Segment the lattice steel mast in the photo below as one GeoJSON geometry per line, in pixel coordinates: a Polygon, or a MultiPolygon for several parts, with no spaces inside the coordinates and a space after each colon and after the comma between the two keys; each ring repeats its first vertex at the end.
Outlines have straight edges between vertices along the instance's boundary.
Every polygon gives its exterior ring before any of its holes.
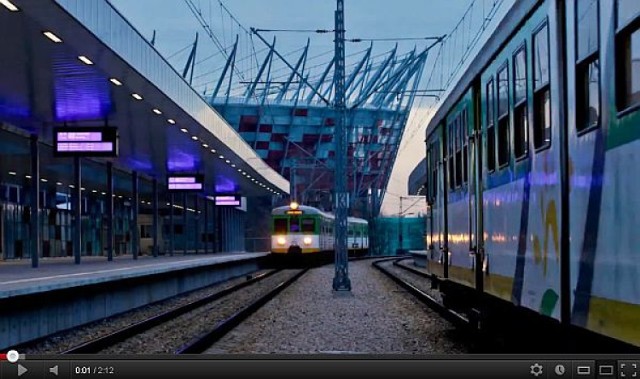
{"type": "Polygon", "coordinates": [[[333,291],[351,291],[351,285],[348,273],[347,228],[347,221],[349,204],[347,184],[347,137],[345,91],[345,37],[344,14],[344,0],[337,0],[337,9],[335,13],[335,60],[334,78],[335,98],[334,107],[336,111],[335,140],[336,147],[335,164],[335,222],[335,275],[333,281],[333,291]]]}

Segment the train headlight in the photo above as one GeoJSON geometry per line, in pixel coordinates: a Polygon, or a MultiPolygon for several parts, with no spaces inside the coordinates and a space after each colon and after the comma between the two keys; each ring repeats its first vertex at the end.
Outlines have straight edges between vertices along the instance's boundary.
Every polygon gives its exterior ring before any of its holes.
{"type": "Polygon", "coordinates": [[[310,245],[312,242],[312,238],[310,237],[304,237],[303,241],[305,245],[310,245]]]}
{"type": "Polygon", "coordinates": [[[286,243],[286,238],[281,236],[277,238],[277,241],[279,245],[285,245],[286,243]]]}

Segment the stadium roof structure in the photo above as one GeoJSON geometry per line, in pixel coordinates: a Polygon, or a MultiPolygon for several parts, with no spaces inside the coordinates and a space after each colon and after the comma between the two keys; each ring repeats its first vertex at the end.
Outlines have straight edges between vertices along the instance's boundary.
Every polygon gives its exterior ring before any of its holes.
{"type": "MultiPolygon", "coordinates": [[[[309,41],[297,59],[289,61],[275,49],[276,39],[269,42],[254,28],[253,33],[268,47],[255,76],[247,80],[235,69],[237,41],[212,92],[205,95],[206,100],[225,118],[268,165],[291,182],[291,196],[302,203],[331,211],[335,164],[334,132],[337,114],[334,108],[334,59],[324,66],[308,65],[309,41]]],[[[372,44],[347,69],[345,80],[346,90],[348,141],[348,184],[352,214],[365,217],[377,215],[394,165],[400,143],[425,65],[430,46],[420,51],[414,50],[404,54],[398,54],[397,47],[383,54],[372,56],[372,44]]]]}

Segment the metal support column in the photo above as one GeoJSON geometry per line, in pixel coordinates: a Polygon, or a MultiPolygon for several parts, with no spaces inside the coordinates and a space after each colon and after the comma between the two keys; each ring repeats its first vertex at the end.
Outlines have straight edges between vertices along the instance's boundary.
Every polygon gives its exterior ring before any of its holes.
{"type": "Polygon", "coordinates": [[[81,229],[82,193],[81,188],[82,184],[81,175],[81,161],[79,157],[74,157],[74,183],[75,187],[73,191],[74,195],[73,197],[74,215],[73,226],[74,230],[73,237],[73,246],[74,260],[75,264],[80,264],[81,258],[81,229]]]}
{"type": "Polygon", "coordinates": [[[200,217],[198,211],[199,211],[198,206],[198,195],[194,195],[194,216],[195,220],[194,224],[194,235],[195,233],[194,239],[195,247],[194,247],[196,256],[199,252],[199,249],[200,235],[199,231],[200,227],[200,217]]]}
{"type": "Polygon", "coordinates": [[[183,255],[187,255],[187,247],[188,243],[187,232],[188,228],[187,215],[188,210],[187,199],[187,194],[183,192],[183,229],[182,227],[183,232],[182,234],[183,240],[183,255]]]}
{"type": "Polygon", "coordinates": [[[169,218],[169,252],[170,256],[174,255],[175,242],[174,225],[174,213],[175,209],[174,204],[175,204],[174,193],[170,193],[169,218]]]}
{"type": "Polygon", "coordinates": [[[214,254],[218,252],[219,250],[219,239],[218,224],[219,226],[218,217],[218,208],[215,203],[215,200],[212,205],[212,223],[213,239],[212,243],[213,251],[214,254]]]}
{"type": "Polygon", "coordinates": [[[159,235],[158,231],[159,227],[159,214],[158,191],[158,182],[156,178],[154,178],[152,184],[153,197],[152,201],[153,223],[152,236],[153,240],[153,244],[152,253],[154,258],[158,257],[159,243],[159,235]]]}
{"type": "Polygon", "coordinates": [[[30,236],[31,242],[30,246],[31,262],[33,268],[38,268],[38,262],[41,251],[41,234],[39,218],[40,200],[39,194],[40,190],[39,183],[40,183],[39,160],[38,136],[34,134],[31,137],[31,188],[30,195],[31,199],[30,236]]]}
{"type": "Polygon", "coordinates": [[[208,254],[208,250],[209,238],[208,239],[209,231],[208,226],[209,218],[208,216],[209,202],[206,196],[203,201],[204,201],[204,228],[203,232],[204,238],[203,237],[204,245],[204,254],[208,254]]]}
{"type": "Polygon", "coordinates": [[[335,65],[334,72],[335,94],[335,102],[334,106],[337,116],[337,120],[335,128],[336,151],[335,160],[336,165],[335,170],[335,273],[333,281],[333,291],[351,291],[351,283],[348,275],[347,222],[349,202],[347,184],[347,136],[345,94],[345,42],[344,9],[344,0],[337,0],[337,9],[335,13],[335,65]]]}
{"type": "Polygon", "coordinates": [[[107,255],[108,261],[113,261],[114,241],[114,195],[113,166],[112,162],[107,162],[107,197],[106,201],[107,209],[106,208],[107,214],[107,255]]]}
{"type": "Polygon", "coordinates": [[[139,185],[138,174],[135,170],[132,173],[132,208],[133,218],[131,226],[132,252],[134,261],[138,259],[139,249],[139,238],[138,225],[139,203],[139,185]]]}

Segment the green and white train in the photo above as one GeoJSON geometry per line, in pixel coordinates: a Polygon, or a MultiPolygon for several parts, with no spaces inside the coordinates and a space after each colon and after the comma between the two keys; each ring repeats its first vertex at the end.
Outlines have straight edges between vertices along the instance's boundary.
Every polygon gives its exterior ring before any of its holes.
{"type": "MultiPolygon", "coordinates": [[[[334,246],[334,215],[309,206],[299,205],[294,202],[289,205],[273,208],[272,214],[271,253],[275,256],[280,256],[301,254],[307,256],[333,256],[334,246]]],[[[368,222],[363,219],[348,216],[348,250],[350,255],[364,255],[368,250],[369,245],[368,230],[368,222]]]]}
{"type": "MultiPolygon", "coordinates": [[[[428,125],[426,135],[427,245],[430,271],[441,279],[441,289],[450,307],[484,318],[507,314],[505,307],[579,332],[640,347],[640,185],[640,0],[517,0],[428,125]]],[[[530,326],[520,325],[522,334],[530,326]]]]}

